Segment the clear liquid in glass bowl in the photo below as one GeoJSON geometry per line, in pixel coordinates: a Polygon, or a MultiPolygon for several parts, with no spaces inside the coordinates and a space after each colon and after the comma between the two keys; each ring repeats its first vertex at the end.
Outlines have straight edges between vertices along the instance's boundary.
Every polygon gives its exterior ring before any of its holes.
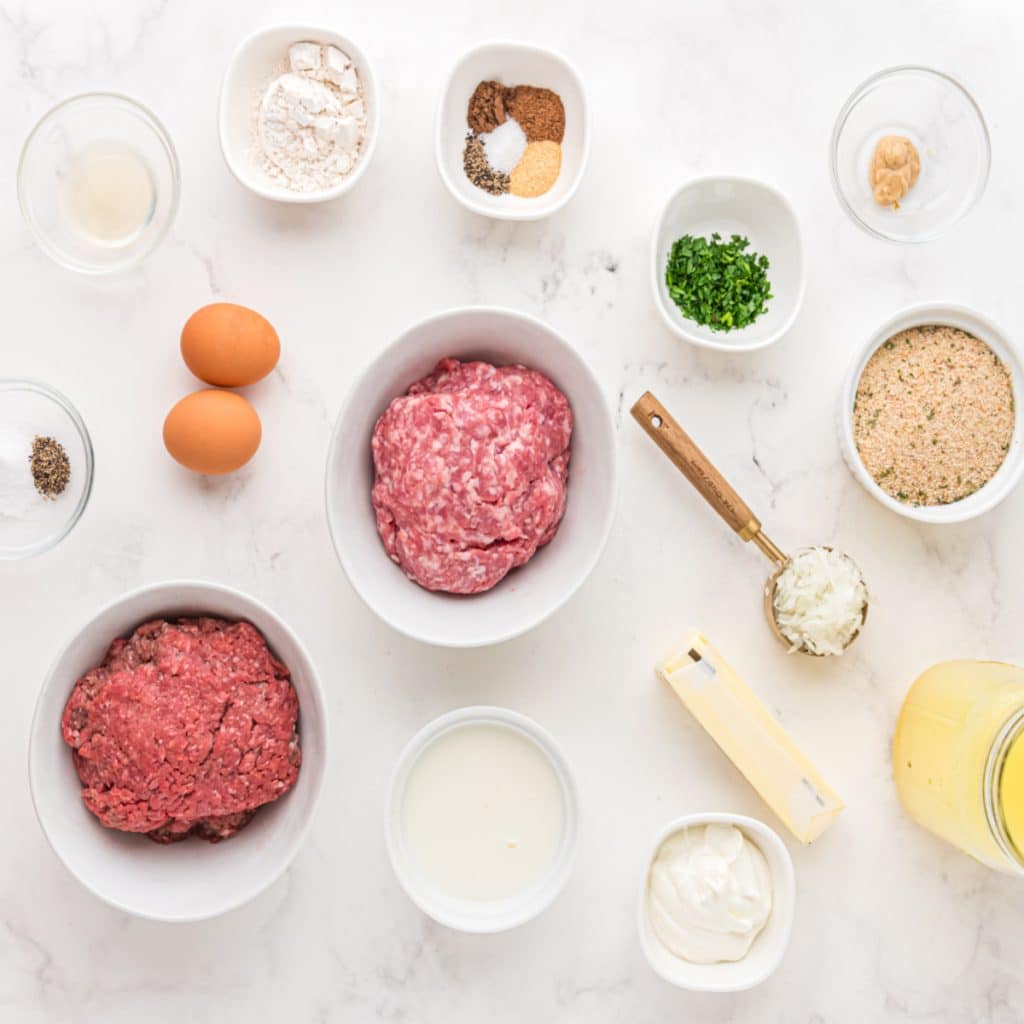
{"type": "Polygon", "coordinates": [[[45,115],[26,140],[18,170],[18,194],[22,212],[40,247],[60,265],[88,274],[102,274],[125,270],[137,264],[157,246],[170,228],[177,210],[180,190],[179,164],[171,139],[158,119],[147,109],[128,97],[107,93],[91,93],[67,99],[45,115]]]}

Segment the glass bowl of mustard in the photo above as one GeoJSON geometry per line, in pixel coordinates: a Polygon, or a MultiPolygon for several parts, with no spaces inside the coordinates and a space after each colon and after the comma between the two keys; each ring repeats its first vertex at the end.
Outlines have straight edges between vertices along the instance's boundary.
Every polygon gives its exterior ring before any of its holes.
{"type": "Polygon", "coordinates": [[[858,86],[839,112],[831,140],[831,179],[840,205],[857,225],[876,238],[902,243],[921,243],[940,237],[962,219],[982,197],[988,180],[991,154],[989,135],[982,112],[966,88],[948,74],[927,67],[906,65],[880,71],[858,86]]]}

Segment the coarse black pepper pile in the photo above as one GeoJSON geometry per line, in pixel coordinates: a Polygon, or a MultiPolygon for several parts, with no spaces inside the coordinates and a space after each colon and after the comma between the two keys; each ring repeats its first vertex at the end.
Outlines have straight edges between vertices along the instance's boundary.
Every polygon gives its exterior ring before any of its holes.
{"type": "Polygon", "coordinates": [[[55,500],[65,489],[70,480],[70,463],[67,453],[62,445],[51,436],[36,436],[33,440],[31,452],[29,458],[33,481],[37,491],[46,499],[55,500]]]}

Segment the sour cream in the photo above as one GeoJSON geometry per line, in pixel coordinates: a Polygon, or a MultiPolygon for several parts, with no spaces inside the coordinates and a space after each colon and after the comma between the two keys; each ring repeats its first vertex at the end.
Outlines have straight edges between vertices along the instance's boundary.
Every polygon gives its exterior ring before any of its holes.
{"type": "Polygon", "coordinates": [[[669,838],[660,846],[649,873],[647,911],[653,931],[664,946],[675,955],[692,963],[706,964],[743,959],[771,915],[773,903],[771,874],[763,852],[739,829],[730,825],[711,824],[682,830],[669,838]]]}

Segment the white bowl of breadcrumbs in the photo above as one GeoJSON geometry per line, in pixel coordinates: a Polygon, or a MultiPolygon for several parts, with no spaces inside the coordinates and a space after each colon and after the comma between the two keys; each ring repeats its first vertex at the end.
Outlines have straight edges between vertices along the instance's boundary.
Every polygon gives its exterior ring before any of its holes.
{"type": "Polygon", "coordinates": [[[895,315],[875,331],[853,361],[844,382],[839,428],[842,452],[854,476],[877,501],[904,517],[927,523],[959,523],[989,512],[1013,490],[1024,472],[1023,366],[1016,346],[1002,329],[971,309],[955,305],[932,303],[913,306],[895,315]]]}

